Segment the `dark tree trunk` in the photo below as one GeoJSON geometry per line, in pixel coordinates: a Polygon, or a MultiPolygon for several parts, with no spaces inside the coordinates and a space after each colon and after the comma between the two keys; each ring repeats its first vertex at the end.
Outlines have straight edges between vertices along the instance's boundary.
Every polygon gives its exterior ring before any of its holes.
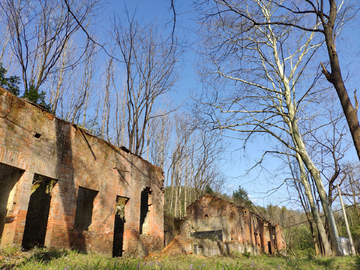
{"type": "Polygon", "coordinates": [[[358,103],[355,95],[355,108],[352,104],[348,94],[342,77],[341,72],[338,56],[334,40],[334,31],[333,31],[335,22],[337,9],[336,5],[335,0],[329,0],[330,7],[330,11],[329,18],[327,23],[323,23],[325,39],[329,57],[331,69],[331,74],[322,63],[323,72],[329,82],[333,84],[334,88],[335,88],[339,98],[352,136],[353,142],[359,159],[360,161],[360,130],[358,116],[357,117],[358,103]]]}

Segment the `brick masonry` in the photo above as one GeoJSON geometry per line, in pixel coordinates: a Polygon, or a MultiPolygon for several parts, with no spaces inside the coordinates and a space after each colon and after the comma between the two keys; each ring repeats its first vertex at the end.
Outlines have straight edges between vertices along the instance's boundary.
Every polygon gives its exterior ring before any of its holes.
{"type": "MultiPolygon", "coordinates": [[[[112,254],[114,233],[115,209],[117,196],[129,198],[125,206],[125,221],[123,241],[123,255],[145,255],[149,252],[159,251],[163,248],[164,238],[163,197],[163,174],[162,170],[139,157],[134,155],[124,148],[117,148],[109,143],[94,136],[75,125],[62,120],[19,98],[0,88],[0,168],[15,168],[20,176],[14,186],[4,195],[8,196],[7,205],[2,204],[3,213],[0,213],[0,221],[4,225],[0,227],[1,247],[14,244],[21,245],[24,231],[34,174],[47,177],[57,181],[51,193],[51,200],[44,245],[49,247],[64,248],[73,248],[89,252],[112,254]],[[80,231],[74,230],[77,196],[79,187],[90,189],[98,191],[93,203],[92,220],[88,230],[80,231]],[[139,235],[140,221],[141,191],[147,188],[151,191],[146,233],[139,235]]],[[[7,179],[0,177],[0,187],[6,185],[7,179]]]]}
{"type": "MultiPolygon", "coordinates": [[[[182,232],[182,236],[188,239],[192,237],[192,244],[197,251],[201,250],[202,254],[207,256],[216,255],[225,255],[235,251],[242,253],[249,252],[255,255],[262,253],[269,254],[285,253],[286,249],[286,244],[284,240],[282,228],[276,223],[274,227],[266,220],[245,208],[239,207],[227,201],[209,194],[206,194],[198,200],[197,200],[187,207],[187,213],[182,232]],[[222,230],[223,239],[222,243],[215,244],[214,242],[220,242],[216,239],[193,239],[194,232],[218,231],[222,230]]],[[[186,250],[192,249],[187,247],[186,250]]]]}

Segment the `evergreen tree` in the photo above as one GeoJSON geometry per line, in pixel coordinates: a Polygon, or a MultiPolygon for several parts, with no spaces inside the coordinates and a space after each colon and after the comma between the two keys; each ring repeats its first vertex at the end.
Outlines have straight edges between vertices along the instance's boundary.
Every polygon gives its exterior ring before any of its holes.
{"type": "Polygon", "coordinates": [[[33,83],[31,83],[29,89],[25,91],[24,95],[21,97],[27,99],[32,102],[38,104],[42,106],[48,111],[50,111],[50,105],[45,102],[45,99],[46,95],[44,91],[40,91],[37,89],[33,83]]]}
{"type": "Polygon", "coordinates": [[[20,78],[17,76],[4,77],[6,76],[7,70],[4,68],[2,63],[0,63],[0,87],[4,87],[3,88],[11,93],[16,96],[19,96],[20,92],[19,87],[20,82],[20,78]]]}
{"type": "Polygon", "coordinates": [[[234,203],[241,206],[246,207],[252,210],[253,206],[251,205],[253,205],[251,201],[248,196],[248,194],[246,190],[240,186],[238,190],[233,192],[233,196],[232,196],[234,203]]]}
{"type": "Polygon", "coordinates": [[[205,189],[205,193],[207,193],[211,195],[215,196],[215,193],[209,184],[207,185],[206,185],[205,189]]]}
{"type": "MultiPolygon", "coordinates": [[[[20,88],[19,90],[20,79],[18,76],[14,76],[6,77],[5,78],[7,71],[3,66],[1,62],[0,65],[0,87],[2,87],[6,90],[13,94],[13,95],[18,96],[20,95],[20,88]]],[[[50,111],[50,105],[45,102],[45,99],[46,95],[44,91],[39,91],[35,86],[33,82],[32,82],[28,90],[25,90],[23,97],[22,95],[21,97],[26,99],[34,103],[41,105],[45,110],[50,111]]]]}

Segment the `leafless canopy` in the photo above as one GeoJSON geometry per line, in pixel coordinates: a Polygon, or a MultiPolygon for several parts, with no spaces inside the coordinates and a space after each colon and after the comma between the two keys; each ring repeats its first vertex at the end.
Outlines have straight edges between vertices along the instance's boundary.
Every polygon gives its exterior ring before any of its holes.
{"type": "MultiPolygon", "coordinates": [[[[78,23],[69,12],[65,4],[62,0],[47,0],[27,1],[5,0],[0,3],[0,8],[2,9],[10,35],[11,50],[16,57],[19,67],[25,91],[29,89],[31,84],[37,90],[46,81],[51,73],[55,72],[60,68],[57,64],[65,49],[70,38],[74,36],[77,31],[80,27],[78,23]]],[[[70,3],[80,23],[85,25],[89,24],[91,16],[97,8],[98,0],[83,0],[81,1],[71,1],[70,3]]],[[[62,68],[70,68],[77,64],[89,44],[86,42],[80,45],[82,53],[62,68]]]]}
{"type": "Polygon", "coordinates": [[[134,16],[127,15],[127,20],[114,19],[112,31],[112,36],[116,43],[114,50],[119,53],[125,72],[126,84],[125,82],[127,125],[128,133],[129,149],[136,154],[142,155],[145,141],[146,128],[151,120],[160,116],[153,114],[156,100],[161,96],[172,90],[178,79],[177,65],[182,52],[171,39],[164,39],[154,23],[147,25],[136,20],[134,16]]]}
{"type": "MultiPolygon", "coordinates": [[[[305,140],[308,133],[326,126],[322,112],[329,103],[324,103],[326,90],[318,85],[320,75],[316,66],[312,66],[315,54],[324,43],[323,36],[315,34],[322,31],[322,22],[315,18],[308,17],[311,12],[301,12],[282,6],[287,1],[238,1],[216,0],[209,4],[199,3],[202,10],[202,21],[205,33],[204,38],[207,51],[204,53],[205,63],[202,72],[204,81],[212,91],[204,93],[200,101],[203,106],[201,111],[206,122],[214,128],[235,131],[246,142],[256,134],[270,139],[259,164],[267,154],[292,156],[302,168],[301,182],[308,187],[307,171],[314,180],[328,223],[336,254],[342,255],[339,243],[337,229],[318,167],[312,158],[305,140]]],[[[312,195],[309,188],[306,195],[312,195]]]]}

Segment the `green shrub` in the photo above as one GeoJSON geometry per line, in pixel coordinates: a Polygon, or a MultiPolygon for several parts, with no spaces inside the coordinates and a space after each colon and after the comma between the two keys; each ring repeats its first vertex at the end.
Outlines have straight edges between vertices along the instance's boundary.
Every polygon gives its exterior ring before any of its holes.
{"type": "Polygon", "coordinates": [[[301,251],[310,250],[314,250],[314,245],[312,235],[309,227],[308,227],[303,224],[297,227],[291,227],[284,230],[285,238],[287,245],[288,248],[294,251],[301,250],[301,251]]]}

